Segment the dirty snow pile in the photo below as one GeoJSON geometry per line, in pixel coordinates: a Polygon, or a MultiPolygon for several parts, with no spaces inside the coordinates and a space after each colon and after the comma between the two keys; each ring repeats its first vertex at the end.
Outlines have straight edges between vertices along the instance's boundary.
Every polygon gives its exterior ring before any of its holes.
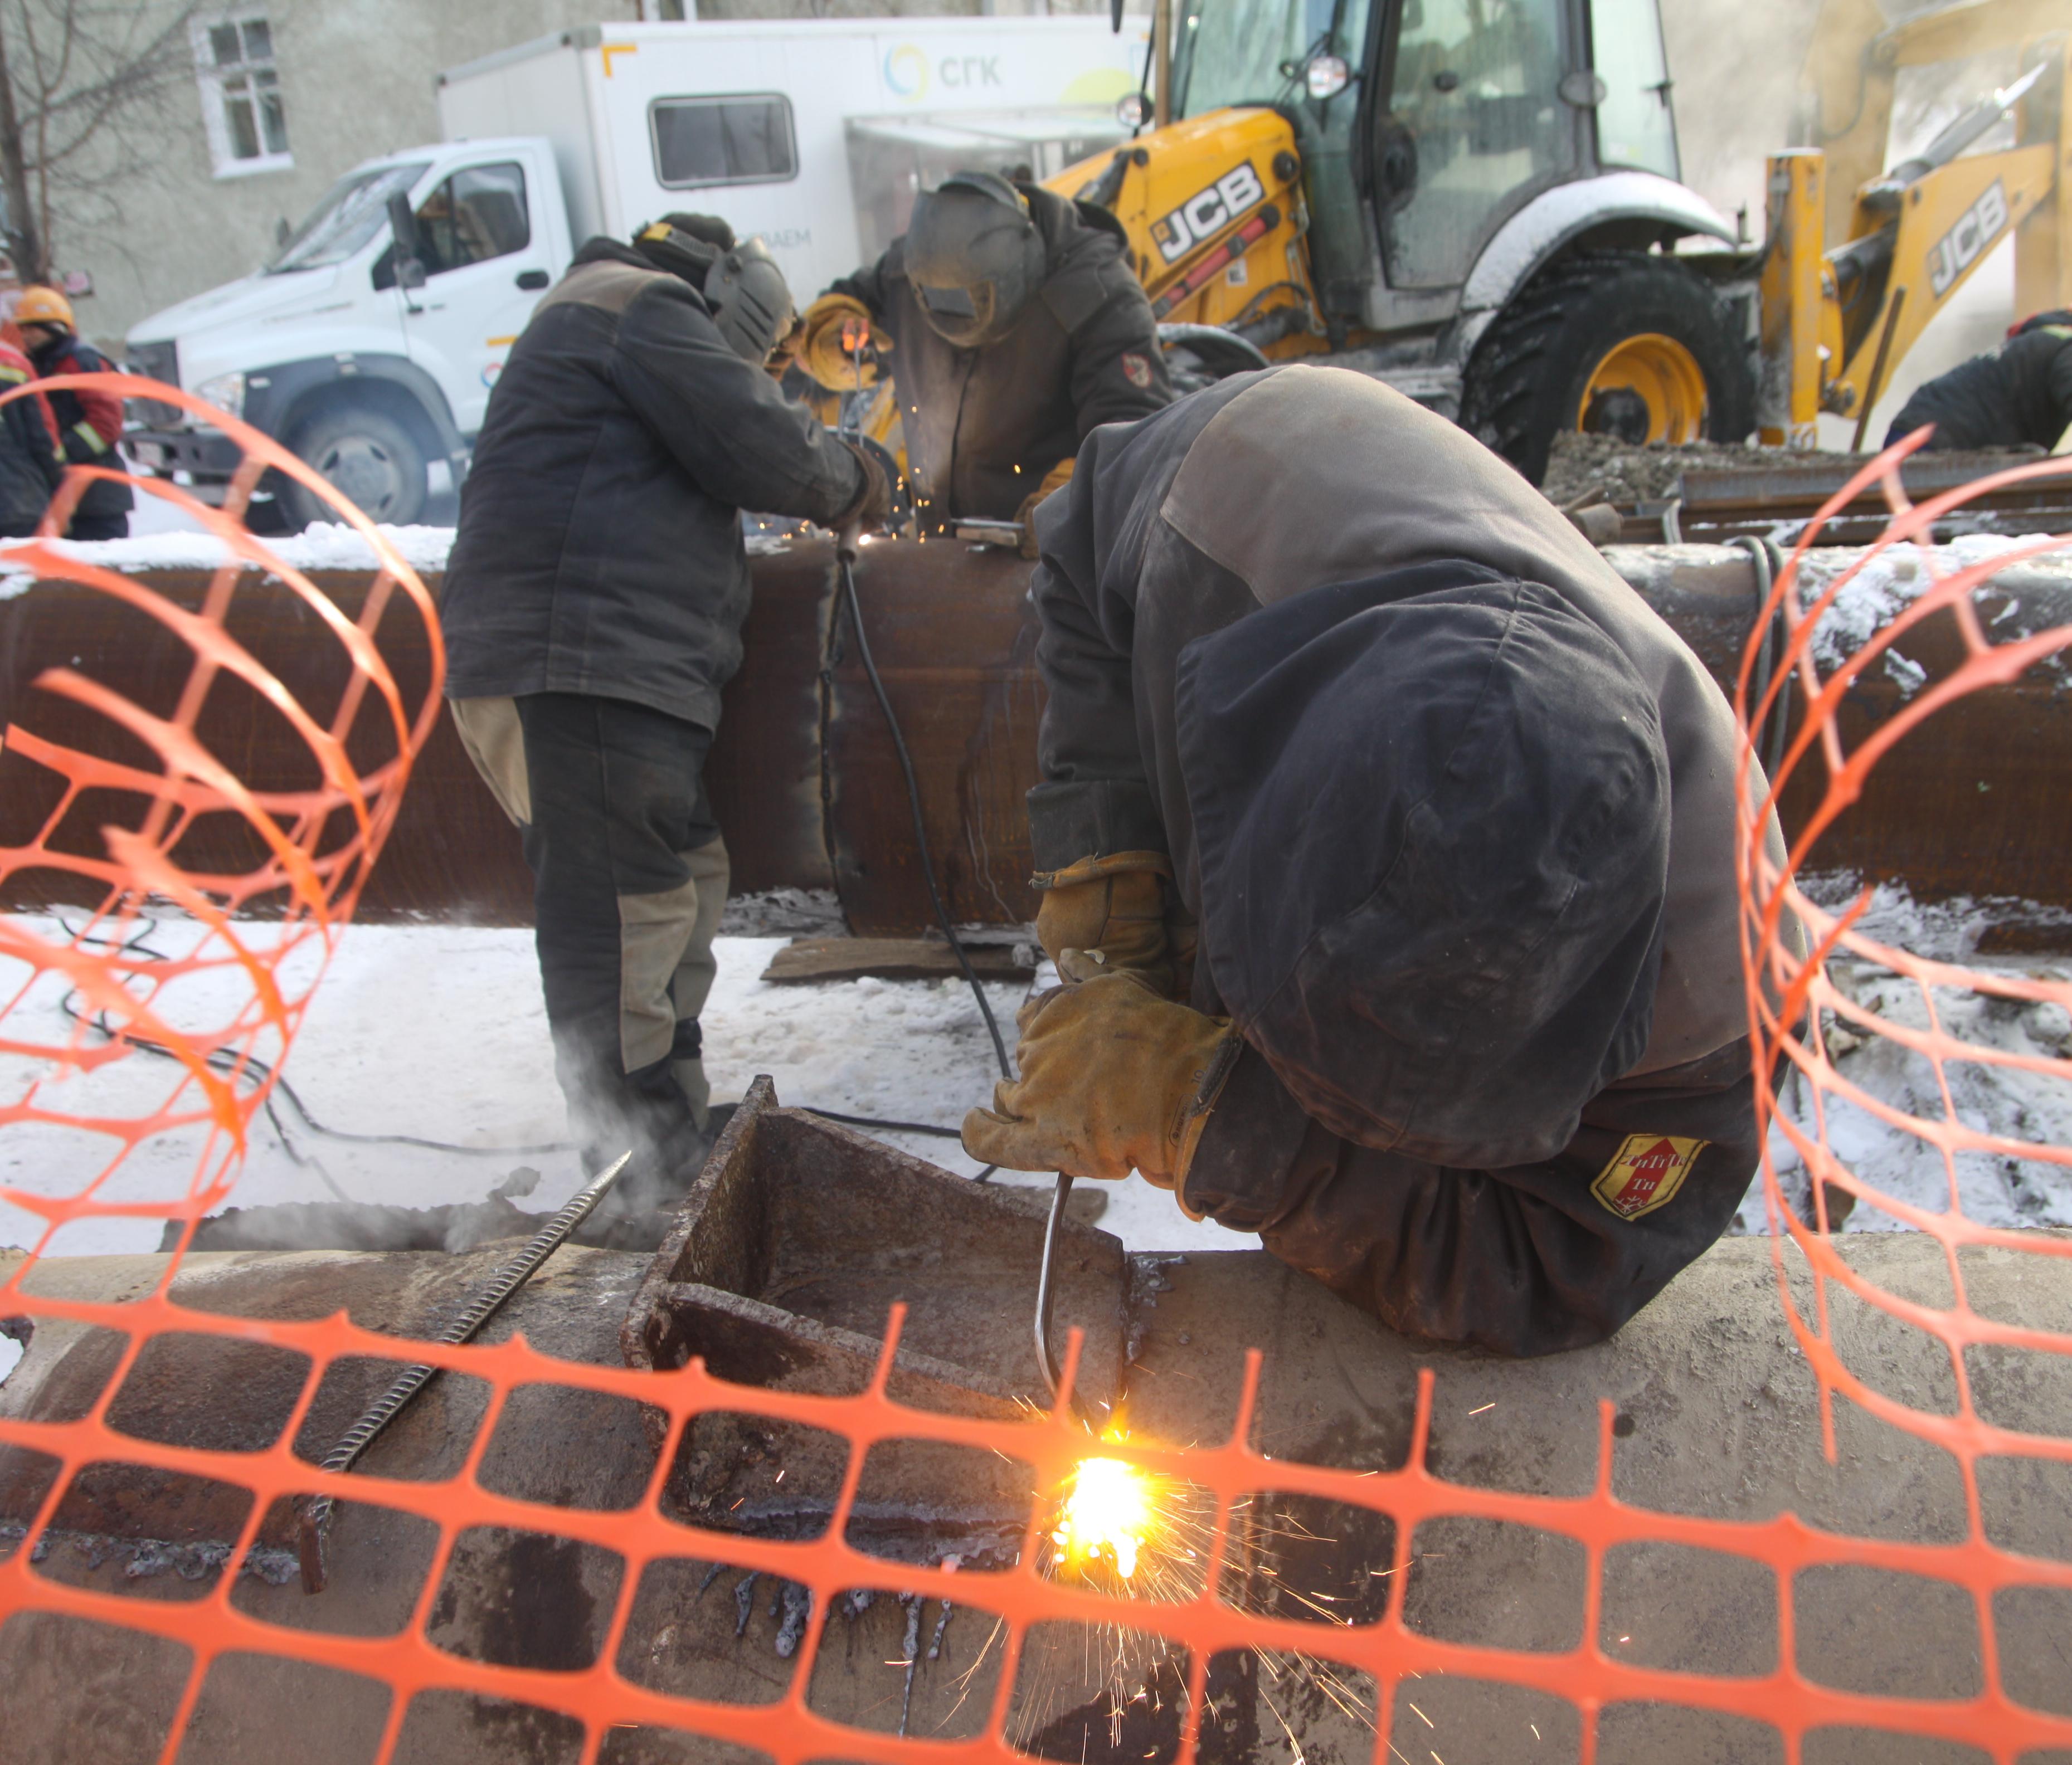
{"type": "MultiPolygon", "coordinates": [[[[553,1069],[530,932],[519,929],[405,925],[348,928],[284,1069],[310,1124],[285,1098],[258,1119],[232,1202],[241,1206],[338,1200],[419,1207],[482,1201],[518,1169],[538,1173],[521,1205],[548,1212],[571,1195],[579,1180],[553,1069]],[[436,1147],[337,1136],[412,1136],[436,1147]]],[[[855,981],[785,987],[760,978],[784,936],[738,934],[718,940],[719,978],[702,1020],[715,1098],[738,1098],[757,1073],[772,1074],[780,1101],[878,1119],[952,1126],[990,1094],[996,1074],[990,1045],[972,995],[960,982],[855,981]]],[[[1955,1107],[1967,1123],[2021,1140],[2072,1147],[2072,1077],[1955,1062],[1948,1068],[1955,1107]]],[[[12,1102],[39,1084],[39,1101],[57,1110],[135,1117],[168,1097],[182,1077],[171,1062],[138,1053],[92,1073],[59,1078],[22,1057],[0,1057],[0,1094],[12,1102]]],[[[1947,1207],[1948,1177],[1932,1147],[1846,1100],[1828,1101],[1829,1141],[1859,1173],[1896,1197],[1930,1210],[1947,1207]]],[[[1957,1172],[1964,1212],[1986,1224],[2072,1225],[2072,1170],[2042,1160],[1965,1157],[1957,1172]]],[[[1864,926],[1868,934],[1918,952],[2072,982],[2072,963],[1971,954],[1989,907],[1961,901],[1928,909],[1888,889],[1864,926]]],[[[35,1193],[71,1193],[113,1155],[113,1142],[43,1124],[17,1124],[0,1135],[0,1182],[35,1193]]],[[[1936,998],[1943,1028],[1980,1045],[2050,1058],[2072,1053],[2072,1017],[2057,1005],[2015,1005],[1964,993],[1936,998]]],[[[1168,1196],[1135,1179],[1108,1188],[1105,1225],[1134,1250],[1242,1247],[1250,1241],[1184,1218],[1168,1196]]],[[[1943,1109],[1932,1068],[1875,1036],[1838,1055],[1844,1078],[1898,1111],[1934,1120],[1943,1109]]],[[[202,1143],[195,1130],[164,1135],[141,1145],[102,1190],[108,1200],[166,1200],[186,1192],[202,1143]]],[[[1864,1009],[1903,1026],[1926,1021],[1920,989],[1877,965],[1843,958],[1832,972],[1864,1009]]],[[[51,1248],[73,1254],[155,1249],[159,1221],[104,1218],[65,1228],[51,1248]]],[[[22,1036],[66,1034],[60,986],[47,979],[14,1006],[8,1028],[22,1036]]],[[[231,979],[199,975],[161,1002],[177,1018],[199,1024],[228,1002],[231,979]]],[[[883,1130],[880,1136],[948,1170],[975,1172],[955,1140],[883,1130]]],[[[0,1204],[0,1245],[36,1243],[42,1225],[32,1213],[0,1204]]],[[[1772,1142],[1786,1193],[1803,1206],[1806,1179],[1780,1130],[1772,1142]]],[[[195,934],[189,921],[170,918],[150,934],[153,946],[177,955],[195,934]]],[[[988,995],[1009,1040],[1023,987],[996,984],[988,995]]],[[[1758,1180],[1741,1206],[1736,1229],[1766,1233],[1769,1218],[1758,1180]]],[[[1860,1205],[1848,1229],[1894,1229],[1892,1216],[1860,1205]]],[[[1811,1093],[1787,1084],[1784,1105],[1797,1119],[1812,1117],[1811,1093]]],[[[795,902],[785,930],[825,931],[795,902]]],[[[23,977],[0,975],[0,997],[11,998],[23,977]]],[[[27,916],[23,923],[50,936],[54,921],[27,916]]]]}
{"type": "MultiPolygon", "coordinates": [[[[519,1167],[540,1173],[520,1206],[551,1212],[579,1185],[553,1065],[530,930],[443,926],[354,926],[346,930],[283,1070],[286,1079],[316,1123],[352,1135],[411,1136],[471,1148],[480,1156],[406,1144],[365,1143],[314,1132],[285,1098],[257,1119],[232,1205],[348,1201],[416,1207],[482,1201],[519,1167]]],[[[962,981],[767,985],[760,978],[783,936],[722,936],[718,980],[701,1020],[714,1100],[738,1098],[757,1073],[771,1074],[780,1102],[955,1128],[968,1107],[989,1101],[997,1069],[975,1000],[962,981]]],[[[39,1101],[56,1110],[135,1116],[163,1102],[182,1077],[166,1060],[137,1053],[95,1072],[50,1081],[47,1065],[0,1055],[0,1095],[12,1102],[40,1081],[39,1101]]],[[[113,1141],[39,1124],[0,1131],[0,1184],[47,1194],[72,1193],[115,1152],[113,1141]]],[[[1238,1244],[1220,1229],[1187,1221],[1166,1196],[1137,1179],[1113,1188],[1104,1223],[1137,1250],[1238,1244]]],[[[199,1130],[163,1135],[139,1146],[101,1192],[108,1200],[171,1199],[187,1192],[202,1143],[199,1130]]],[[[64,1228],[51,1247],[62,1254],[157,1249],[158,1220],[101,1219],[64,1228]]],[[[236,998],[230,978],[195,976],[159,1002],[177,1020],[199,1024],[236,998]]],[[[46,979],[9,1014],[11,1033],[63,1038],[62,986],[46,979]]],[[[866,1130],[940,1167],[969,1176],[979,1169],[953,1139],[866,1130]]],[[[0,1246],[35,1244],[42,1222],[27,1211],[0,1203],[0,1246]]],[[[988,996],[1011,1049],[1024,986],[994,985],[988,996]]],[[[169,955],[190,948],[193,926],[171,919],[148,939],[169,955]]],[[[12,999],[23,976],[0,973],[0,999],[12,999]]],[[[51,936],[52,921],[25,915],[20,921],[51,936]]],[[[1048,1179],[1002,1172],[998,1180],[1046,1183],[1048,1179]]]]}
{"type": "MultiPolygon", "coordinates": [[[[1803,1076],[1783,1082],[1783,1108],[1811,1138],[1823,1112],[1828,1145],[1848,1168],[1895,1199],[1932,1213],[1951,1211],[1952,1172],[1936,1147],[1845,1095],[1830,1093],[1819,1108],[1803,1076]]],[[[2044,1073],[1968,1060],[1949,1060],[1943,1069],[1956,1119],[1971,1129],[2040,1146],[2072,1148],[2072,1065],[2044,1073]]],[[[1863,936],[1899,950],[2025,979],[2072,983],[2072,959],[1982,956],[1975,949],[1980,933],[1996,917],[1988,905],[1963,898],[1923,907],[1897,888],[1881,887],[1859,928],[1863,936]]],[[[1952,1160],[1959,1204],[1965,1217],[1996,1227],[2072,1226],[2072,1164],[1965,1152],[1952,1160]]],[[[1934,989],[1934,1024],[1943,1033],[1984,1049],[2049,1061],[2072,1061],[2072,1016],[2062,1004],[2006,999],[1966,989],[1934,989]]],[[[1868,1027],[1832,1017],[1826,1022],[1827,1047],[1843,1081],[1874,1103],[1926,1122],[1946,1119],[1934,1064],[1868,1027]]],[[[1930,1001],[1919,984],[1880,963],[1844,953],[1829,961],[1830,979],[1860,1010],[1905,1031],[1929,1028],[1930,1001]]],[[[1807,1176],[1782,1129],[1773,1128],[1770,1147],[1784,1192],[1807,1217],[1807,1176]]],[[[1847,1224],[1850,1231],[1904,1229],[1897,1218],[1863,1201],[1847,1224]]],[[[1744,1201],[1735,1229],[1761,1233],[1770,1229],[1759,1184],[1744,1201]]],[[[1833,890],[1838,900],[1856,893],[1846,882],[1833,890]]]]}
{"type": "MultiPolygon", "coordinates": [[[[1823,676],[1837,670],[1931,586],[1935,578],[2037,545],[2045,536],[1962,536],[1934,548],[1899,544],[1872,557],[1843,586],[1816,626],[1811,651],[1823,676]]],[[[2030,585],[2072,591],[2072,549],[2062,548],[2012,563],[2005,572],[1974,591],[1973,599],[1991,642],[2003,642],[2028,637],[2038,627],[2035,618],[2023,618],[2023,594],[2030,585]]],[[[1825,548],[1807,553],[1799,577],[1800,604],[1810,605],[1863,556],[1854,549],[1825,548]]],[[[1905,638],[1883,657],[1884,671],[1910,696],[1926,682],[1926,669],[1904,655],[1905,638]]],[[[2066,677],[2062,653],[2041,664],[2066,677]]]]}
{"type": "MultiPolygon", "coordinates": [[[[45,542],[62,555],[124,573],[155,569],[212,569],[224,561],[228,549],[214,535],[202,531],[151,532],[122,539],[88,542],[60,540],[45,542]]],[[[371,570],[377,564],[372,548],[356,530],[343,523],[314,523],[296,536],[266,538],[260,542],[285,564],[302,571],[371,570]]],[[[410,566],[421,572],[443,571],[454,535],[453,527],[415,525],[381,527],[380,532],[410,566]]],[[[16,540],[0,544],[0,593],[12,587],[17,593],[35,577],[22,566],[10,563],[9,552],[31,542],[16,540]]]]}
{"type": "MultiPolygon", "coordinates": [[[[213,533],[183,526],[154,528],[121,539],[98,541],[44,541],[64,556],[126,573],[152,570],[210,570],[224,562],[228,549],[213,533]]],[[[286,566],[302,571],[372,571],[378,564],[372,548],[356,529],[344,523],[314,523],[293,536],[261,536],[259,542],[286,566]]],[[[436,525],[382,525],[378,530],[410,567],[425,575],[444,572],[457,529],[436,525]]],[[[783,552],[806,523],[783,518],[744,515],[745,546],[751,556],[783,552]]],[[[0,542],[0,599],[23,592],[35,580],[35,573],[9,558],[10,552],[33,542],[20,539],[0,542]]]]}

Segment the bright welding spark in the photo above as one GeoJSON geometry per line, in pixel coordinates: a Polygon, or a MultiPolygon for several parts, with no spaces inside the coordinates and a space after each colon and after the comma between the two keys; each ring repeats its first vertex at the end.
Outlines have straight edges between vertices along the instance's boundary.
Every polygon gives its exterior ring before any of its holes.
{"type": "Polygon", "coordinates": [[[1082,1459],[1075,1469],[1052,1537],[1067,1565],[1079,1569],[1105,1562],[1125,1581],[1134,1576],[1141,1550],[1156,1521],[1145,1474],[1125,1461],[1106,1457],[1082,1459]]]}

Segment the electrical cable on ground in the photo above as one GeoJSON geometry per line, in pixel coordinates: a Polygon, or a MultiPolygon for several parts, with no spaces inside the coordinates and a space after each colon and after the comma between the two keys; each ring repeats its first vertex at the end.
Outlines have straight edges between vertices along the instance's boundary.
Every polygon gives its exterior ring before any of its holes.
{"type": "MultiPolygon", "coordinates": [[[[579,1150],[573,1141],[494,1147],[471,1146],[412,1135],[359,1133],[333,1127],[319,1120],[286,1079],[260,1057],[217,1049],[207,1057],[207,1065],[220,1073],[249,1075],[257,1085],[270,1082],[307,1131],[321,1137],[353,1144],[402,1146],[470,1157],[498,1158],[542,1156],[579,1150]]],[[[121,1041],[158,1058],[177,1058],[173,1051],[149,1038],[113,1029],[104,1012],[90,1016],[76,1006],[76,990],[68,990],[58,1003],[63,1013],[111,1042],[121,1041]]],[[[800,1106],[808,1113],[841,1124],[960,1140],[960,1129],[935,1124],[870,1117],[800,1106]]],[[[353,1202],[315,1157],[299,1151],[287,1133],[270,1095],[263,1106],[285,1151],[296,1166],[311,1169],[341,1202],[353,1202]]],[[[59,926],[76,942],[121,949],[160,963],[171,958],[145,942],[138,933],[120,941],[79,931],[54,914],[59,926]]]]}

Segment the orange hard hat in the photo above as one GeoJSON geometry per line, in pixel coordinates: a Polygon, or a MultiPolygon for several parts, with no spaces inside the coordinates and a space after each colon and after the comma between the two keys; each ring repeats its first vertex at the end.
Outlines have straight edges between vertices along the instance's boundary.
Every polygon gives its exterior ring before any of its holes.
{"type": "Polygon", "coordinates": [[[41,324],[62,327],[68,332],[76,333],[76,318],[68,301],[60,291],[45,285],[31,285],[21,291],[12,316],[18,325],[41,324]]]}

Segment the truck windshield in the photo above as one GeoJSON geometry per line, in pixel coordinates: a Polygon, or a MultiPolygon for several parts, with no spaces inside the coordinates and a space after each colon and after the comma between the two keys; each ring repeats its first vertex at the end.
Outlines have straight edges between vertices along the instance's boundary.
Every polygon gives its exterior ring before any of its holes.
{"type": "MultiPolygon", "coordinates": [[[[1334,26],[1337,0],[1188,0],[1175,44],[1174,69],[1178,116],[1194,116],[1231,104],[1272,104],[1290,92],[1295,81],[1281,70],[1283,63],[1300,64],[1334,26]]],[[[1331,50],[1357,64],[1364,45],[1332,43],[1331,50]]]]}
{"type": "Polygon", "coordinates": [[[354,172],[339,181],[293,232],[266,269],[269,274],[330,266],[353,255],[387,224],[385,205],[392,193],[409,191],[426,170],[428,162],[377,167],[354,172]]]}

